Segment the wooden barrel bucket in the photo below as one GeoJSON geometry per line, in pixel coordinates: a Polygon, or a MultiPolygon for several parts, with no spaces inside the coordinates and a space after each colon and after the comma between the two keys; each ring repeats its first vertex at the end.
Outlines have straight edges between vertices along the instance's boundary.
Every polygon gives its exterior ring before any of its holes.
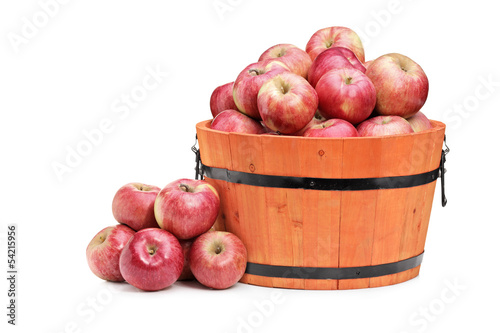
{"type": "Polygon", "coordinates": [[[272,135],[252,135],[211,130],[209,120],[198,123],[196,127],[203,173],[206,180],[218,190],[221,200],[221,211],[215,227],[236,234],[244,243],[248,252],[247,270],[240,282],[262,286],[301,289],[348,289],[384,286],[399,283],[414,278],[419,274],[437,178],[440,174],[445,125],[437,121],[431,121],[433,128],[419,133],[378,137],[348,138],[312,138],[272,135]]]}

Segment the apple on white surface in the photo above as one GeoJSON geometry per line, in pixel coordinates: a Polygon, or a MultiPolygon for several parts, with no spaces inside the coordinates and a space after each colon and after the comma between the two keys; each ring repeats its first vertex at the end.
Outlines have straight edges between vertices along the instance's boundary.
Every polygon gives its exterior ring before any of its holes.
{"type": "Polygon", "coordinates": [[[357,137],[358,133],[356,129],[350,122],[340,119],[329,119],[322,122],[315,124],[311,126],[304,132],[303,136],[306,137],[357,137]]]}
{"type": "Polygon", "coordinates": [[[245,272],[247,261],[247,251],[241,240],[235,235],[229,232],[217,231],[205,233],[198,237],[192,245],[190,253],[190,267],[197,281],[206,286],[215,289],[225,289],[230,287],[239,281],[245,272]]]}
{"type": "Polygon", "coordinates": [[[135,234],[125,246],[122,251],[119,262],[120,271],[124,277],[125,281],[137,288],[146,291],[155,291],[163,289],[174,283],[179,277],[182,271],[184,262],[183,251],[179,242],[176,237],[169,232],[158,228],[146,228],[135,233],[135,234]]]}
{"type": "Polygon", "coordinates": [[[305,51],[294,45],[290,44],[278,44],[268,49],[260,56],[259,61],[270,59],[274,59],[278,60],[282,62],[288,67],[291,72],[301,76],[307,79],[308,72],[312,62],[310,57],[305,51]]]}
{"type": "Polygon", "coordinates": [[[233,98],[233,88],[234,82],[230,82],[220,86],[219,86],[213,90],[210,100],[210,105],[211,113],[214,118],[221,112],[225,110],[232,109],[237,109],[236,105],[233,98]]]}
{"type": "Polygon", "coordinates": [[[432,128],[432,125],[429,119],[420,111],[414,115],[408,118],[407,119],[411,126],[414,131],[414,132],[418,132],[427,130],[432,128]]]}
{"type": "Polygon", "coordinates": [[[274,131],[284,134],[290,134],[298,131],[306,126],[312,119],[318,107],[318,95],[314,89],[305,78],[296,74],[289,72],[284,72],[275,76],[263,84],[259,91],[257,100],[259,112],[266,127],[274,131]]]}
{"type": "Polygon", "coordinates": [[[239,111],[229,109],[231,110],[225,110],[220,113],[212,120],[211,125],[211,129],[228,132],[234,132],[250,134],[261,134],[266,132],[266,129],[262,125],[262,124],[254,119],[247,116],[239,111]]]}
{"type": "Polygon", "coordinates": [[[421,67],[414,61],[408,57],[397,53],[391,53],[379,57],[371,63],[366,73],[373,83],[377,92],[377,97],[376,110],[379,115],[395,115],[408,118],[417,113],[424,104],[428,96],[429,84],[427,76],[421,67]]]}
{"type": "Polygon", "coordinates": [[[159,228],[154,215],[154,203],[157,195],[161,190],[158,186],[149,185],[137,182],[129,183],[121,187],[116,193],[112,202],[112,212],[115,219],[120,223],[125,224],[136,231],[146,228],[159,228]]]}
{"type": "Polygon", "coordinates": [[[96,276],[104,280],[111,281],[120,282],[124,280],[119,268],[119,260],[121,252],[129,240],[135,233],[135,231],[125,225],[119,225],[111,226],[105,228],[95,235],[86,248],[86,256],[89,267],[96,276]]]}
{"type": "Polygon", "coordinates": [[[284,72],[289,72],[289,68],[282,62],[275,59],[268,59],[251,64],[241,71],[235,81],[233,88],[233,98],[238,110],[254,119],[261,120],[257,104],[257,96],[262,84],[274,76],[284,72]]]}
{"type": "Polygon", "coordinates": [[[363,137],[370,136],[380,136],[402,134],[408,134],[414,132],[411,126],[407,120],[399,116],[375,116],[377,117],[370,118],[364,121],[357,126],[358,134],[363,137]]]}
{"type": "Polygon", "coordinates": [[[374,86],[370,79],[360,71],[353,68],[346,68],[332,70],[323,75],[316,85],[316,89],[319,100],[319,111],[326,119],[335,118],[345,119],[353,124],[357,124],[368,118],[373,111],[376,103],[376,91],[374,86]]]}
{"type": "Polygon", "coordinates": [[[194,279],[194,276],[191,271],[189,259],[189,256],[192,244],[194,241],[194,239],[191,239],[187,240],[179,240],[181,246],[183,251],[184,258],[184,262],[182,271],[178,279],[179,281],[192,280],[194,279]]]}
{"type": "Polygon", "coordinates": [[[351,50],[341,47],[333,47],[321,53],[313,62],[309,71],[308,80],[314,88],[315,87],[320,78],[330,70],[348,68],[354,68],[359,70],[364,73],[366,69],[363,64],[359,61],[351,50]]]}
{"type": "Polygon", "coordinates": [[[219,196],[214,187],[204,180],[183,179],[179,179],[166,185],[160,192],[157,197],[154,207],[155,216],[161,228],[170,232],[180,239],[190,239],[208,231],[214,224],[219,213],[220,201],[219,196]]]}
{"type": "Polygon", "coordinates": [[[346,27],[335,26],[333,27],[323,28],[314,33],[311,37],[306,46],[306,51],[313,62],[319,54],[327,49],[338,46],[352,50],[356,56],[361,62],[365,61],[364,49],[360,38],[354,31],[346,27]]]}

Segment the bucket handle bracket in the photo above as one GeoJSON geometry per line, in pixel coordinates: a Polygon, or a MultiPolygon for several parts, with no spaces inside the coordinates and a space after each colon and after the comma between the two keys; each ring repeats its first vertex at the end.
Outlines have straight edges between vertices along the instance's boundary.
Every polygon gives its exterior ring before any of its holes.
{"type": "Polygon", "coordinates": [[[441,160],[439,168],[439,176],[441,179],[441,185],[442,203],[442,207],[445,207],[447,203],[447,199],[445,193],[445,175],[446,171],[447,171],[445,167],[446,157],[450,150],[446,143],[446,134],[444,137],[444,144],[445,148],[443,150],[442,148],[441,160]]]}
{"type": "Polygon", "coordinates": [[[202,179],[203,175],[203,170],[201,162],[200,152],[199,148],[196,147],[198,142],[197,135],[197,133],[195,137],[195,142],[191,149],[195,154],[196,155],[195,160],[195,180],[199,180],[202,179]]]}

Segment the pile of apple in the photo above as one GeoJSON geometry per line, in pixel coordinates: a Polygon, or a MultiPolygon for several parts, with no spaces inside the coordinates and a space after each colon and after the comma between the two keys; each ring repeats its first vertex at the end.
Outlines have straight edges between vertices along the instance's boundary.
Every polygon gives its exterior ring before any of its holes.
{"type": "Polygon", "coordinates": [[[110,281],[125,281],[138,288],[147,291],[154,291],[164,289],[178,280],[186,280],[195,279],[205,286],[215,289],[224,289],[233,285],[241,279],[246,268],[247,254],[245,246],[237,236],[231,233],[213,230],[213,225],[219,213],[220,201],[217,191],[209,184],[203,180],[179,179],[167,185],[162,189],[156,186],[139,183],[129,183],[120,188],[113,197],[112,208],[113,215],[120,224],[108,227],[100,231],[91,241],[86,250],[87,262],[92,272],[100,278],[110,281]]]}
{"type": "Polygon", "coordinates": [[[210,106],[213,118],[210,128],[223,131],[256,134],[276,134],[312,137],[348,137],[393,135],[423,131],[432,127],[430,121],[420,110],[426,101],[429,87],[428,78],[420,66],[409,57],[396,53],[385,54],[373,60],[366,61],[363,47],[359,36],[349,28],[336,26],[322,29],[313,34],[304,50],[290,44],[278,44],[264,51],[257,62],[249,65],[241,71],[234,81],[217,87],[211,95],[210,106]]]}

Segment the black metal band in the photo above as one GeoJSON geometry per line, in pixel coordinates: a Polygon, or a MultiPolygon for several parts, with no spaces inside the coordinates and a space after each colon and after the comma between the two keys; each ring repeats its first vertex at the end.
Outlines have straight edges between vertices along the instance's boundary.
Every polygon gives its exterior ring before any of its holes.
{"type": "Polygon", "coordinates": [[[320,267],[305,267],[268,265],[248,262],[245,273],[259,276],[283,278],[308,279],[352,279],[378,277],[402,272],[419,266],[422,262],[424,251],[421,254],[407,259],[396,262],[371,266],[349,267],[342,268],[320,267]]]}
{"type": "Polygon", "coordinates": [[[420,174],[400,176],[375,178],[325,178],[295,177],[257,174],[238,171],[233,171],[225,169],[207,166],[202,164],[202,171],[205,176],[212,179],[222,180],[233,183],[276,188],[286,188],[335,191],[353,191],[366,190],[385,189],[404,188],[418,186],[430,183],[436,180],[439,176],[439,167],[434,170],[420,174]]]}

